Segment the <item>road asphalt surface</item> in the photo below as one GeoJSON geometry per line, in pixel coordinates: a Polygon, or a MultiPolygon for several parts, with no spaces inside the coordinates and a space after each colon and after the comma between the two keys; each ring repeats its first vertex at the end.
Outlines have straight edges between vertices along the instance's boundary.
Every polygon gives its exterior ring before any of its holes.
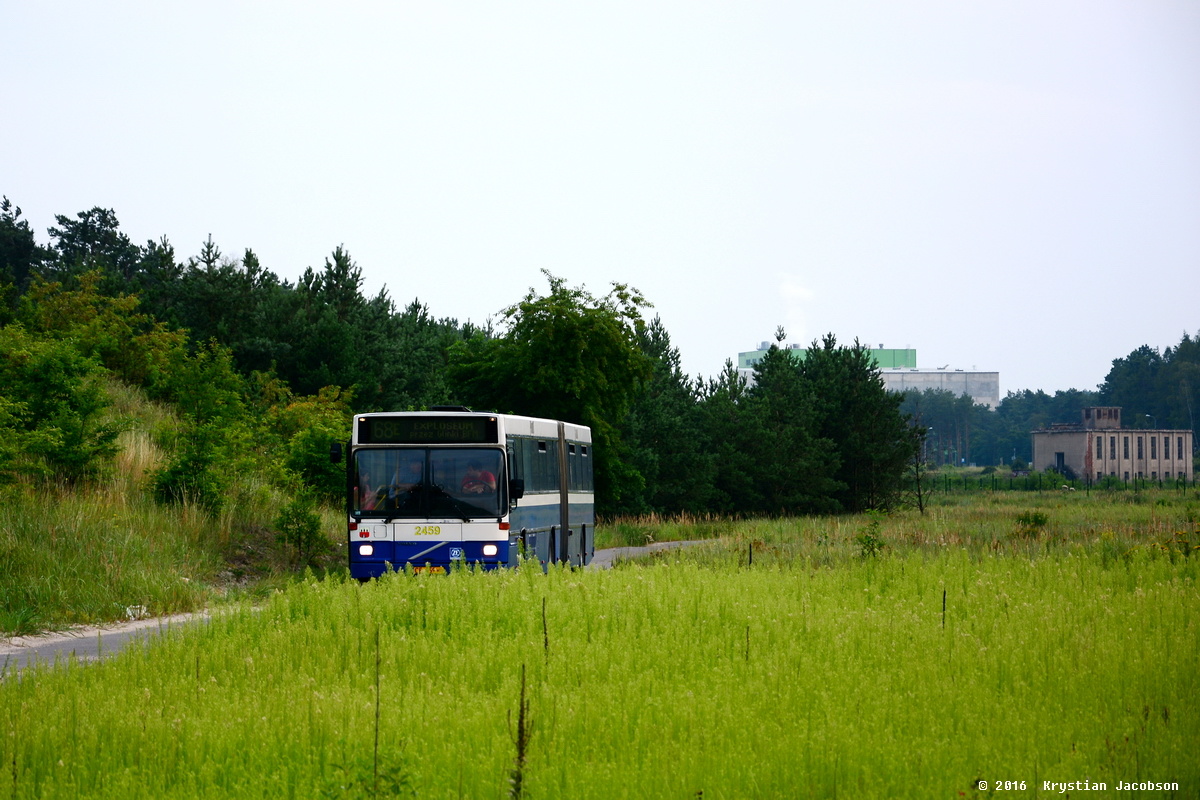
{"type": "Polygon", "coordinates": [[[68,631],[0,639],[0,680],[6,679],[36,661],[52,663],[58,660],[66,661],[73,653],[79,661],[92,661],[112,655],[136,639],[152,637],[174,627],[209,618],[207,611],[104,625],[75,628],[68,631]]]}
{"type": "MultiPolygon", "coordinates": [[[[152,637],[172,628],[209,618],[208,612],[136,620],[125,623],[77,628],[69,631],[8,638],[0,638],[0,681],[10,677],[36,661],[51,663],[61,660],[65,662],[72,654],[80,661],[97,660],[114,654],[136,639],[152,637]]],[[[609,569],[618,560],[633,559],[663,550],[700,543],[699,542],[661,542],[642,547],[622,547],[599,550],[595,552],[588,569],[609,569]]]]}

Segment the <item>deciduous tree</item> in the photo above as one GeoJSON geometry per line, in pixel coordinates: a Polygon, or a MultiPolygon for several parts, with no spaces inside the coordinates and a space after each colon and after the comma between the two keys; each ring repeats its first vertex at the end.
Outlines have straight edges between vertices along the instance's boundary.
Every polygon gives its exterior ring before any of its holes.
{"type": "MultiPolygon", "coordinates": [[[[11,324],[0,329],[0,414],[0,428],[6,427],[17,436],[27,471],[72,481],[94,474],[116,451],[116,440],[122,426],[108,417],[108,401],[103,388],[105,372],[96,360],[83,356],[73,342],[33,336],[19,325],[11,324]]],[[[8,458],[11,467],[14,456],[10,451],[8,458]]]]}
{"type": "Polygon", "coordinates": [[[608,294],[598,298],[581,287],[568,287],[564,280],[543,270],[551,288],[544,296],[531,289],[522,301],[502,311],[502,334],[496,338],[478,334],[452,348],[449,372],[452,388],[460,399],[478,407],[582,423],[591,427],[596,445],[596,487],[602,509],[615,509],[630,495],[641,491],[645,481],[631,463],[616,426],[624,419],[639,384],[651,375],[651,362],[639,347],[638,336],[644,325],[641,310],[650,304],[635,289],[616,283],[608,294]]]}

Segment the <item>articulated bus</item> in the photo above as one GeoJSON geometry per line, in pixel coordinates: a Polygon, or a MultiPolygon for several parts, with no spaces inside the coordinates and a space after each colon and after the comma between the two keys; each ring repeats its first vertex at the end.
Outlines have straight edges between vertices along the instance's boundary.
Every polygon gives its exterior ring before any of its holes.
{"type": "MultiPolygon", "coordinates": [[[[590,428],[560,421],[473,411],[460,407],[436,406],[430,411],[355,415],[347,459],[349,564],[351,576],[364,581],[389,571],[444,572],[466,565],[486,569],[517,565],[523,557],[538,560],[543,567],[556,561],[578,567],[588,564],[594,553],[593,457],[590,428]]],[[[334,445],[333,459],[341,459],[341,446],[334,445]]]]}

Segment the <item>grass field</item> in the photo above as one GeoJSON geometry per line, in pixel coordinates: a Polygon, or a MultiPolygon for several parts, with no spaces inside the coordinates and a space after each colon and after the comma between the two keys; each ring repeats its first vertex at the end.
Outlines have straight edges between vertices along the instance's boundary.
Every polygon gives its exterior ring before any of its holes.
{"type": "MultiPolygon", "coordinates": [[[[997,498],[880,517],[676,524],[662,535],[724,534],[710,543],[606,572],[520,571],[443,577],[394,576],[363,586],[335,579],[291,585],[257,610],[243,607],[101,664],[34,669],[0,683],[0,797],[508,797],[518,788],[524,797],[1000,797],[1065,796],[1043,782],[1107,784],[1089,797],[1117,796],[1117,781],[1178,784],[1178,791],[1138,792],[1138,796],[1196,797],[1200,790],[1200,606],[1197,513],[1185,498],[1100,499],[1047,494],[1031,506],[997,498]]],[[[635,532],[655,521],[622,521],[635,532]]]]}

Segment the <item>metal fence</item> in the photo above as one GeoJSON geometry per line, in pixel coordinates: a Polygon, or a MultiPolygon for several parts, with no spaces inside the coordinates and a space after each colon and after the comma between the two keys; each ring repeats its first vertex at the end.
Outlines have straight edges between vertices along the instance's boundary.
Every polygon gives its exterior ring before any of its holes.
{"type": "Polygon", "coordinates": [[[965,475],[956,476],[931,474],[927,476],[927,485],[934,490],[944,492],[1004,491],[1082,491],[1139,492],[1149,490],[1176,490],[1182,492],[1199,487],[1200,483],[1194,476],[1190,481],[1185,478],[1168,479],[1133,478],[1127,481],[1111,476],[1096,480],[1069,479],[1060,475],[1042,473],[1003,475],[994,473],[990,475],[971,476],[965,475]]]}

